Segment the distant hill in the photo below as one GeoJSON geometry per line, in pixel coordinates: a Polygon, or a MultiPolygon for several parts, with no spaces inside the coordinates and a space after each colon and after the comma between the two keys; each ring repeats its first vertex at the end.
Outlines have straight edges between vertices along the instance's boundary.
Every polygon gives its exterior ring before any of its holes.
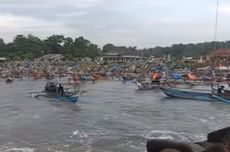
{"type": "Polygon", "coordinates": [[[138,55],[142,56],[142,55],[147,57],[150,56],[156,56],[161,57],[165,54],[171,54],[171,56],[176,57],[181,57],[185,56],[196,57],[201,55],[205,55],[217,49],[230,49],[230,41],[224,41],[220,42],[208,42],[193,44],[192,43],[188,44],[175,44],[170,47],[159,47],[159,46],[152,48],[138,49],[135,47],[116,46],[112,44],[107,44],[103,47],[102,51],[104,52],[111,53],[119,53],[127,55],[138,55]]]}

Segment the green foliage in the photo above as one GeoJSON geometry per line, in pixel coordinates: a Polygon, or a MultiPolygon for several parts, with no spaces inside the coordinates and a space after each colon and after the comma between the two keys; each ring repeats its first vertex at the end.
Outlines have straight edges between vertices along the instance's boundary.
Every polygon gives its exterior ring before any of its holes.
{"type": "Polygon", "coordinates": [[[197,57],[201,55],[205,55],[215,50],[216,49],[225,48],[229,48],[230,50],[230,41],[226,41],[224,42],[208,42],[193,44],[175,44],[170,47],[159,47],[159,46],[152,48],[137,49],[134,47],[115,46],[111,44],[106,44],[103,48],[102,52],[106,53],[110,52],[111,53],[119,53],[124,54],[129,53],[129,55],[137,55],[149,57],[150,56],[162,57],[166,54],[171,54],[171,56],[179,58],[181,58],[184,56],[197,57]]]}
{"type": "Polygon", "coordinates": [[[94,58],[98,56],[100,51],[99,47],[96,45],[91,43],[87,40],[82,37],[76,38],[74,41],[72,38],[63,36],[64,35],[53,35],[49,37],[47,37],[44,41],[39,38],[30,34],[27,36],[22,35],[18,35],[14,38],[13,42],[11,42],[7,44],[4,43],[3,39],[0,38],[0,56],[9,58],[10,59],[20,60],[25,59],[33,59],[49,53],[54,54],[60,54],[58,53],[65,55],[66,60],[67,59],[73,59],[76,57],[89,57],[94,58]]]}
{"type": "Polygon", "coordinates": [[[223,48],[230,48],[230,41],[220,42],[207,42],[195,44],[176,44],[169,47],[159,47],[159,46],[152,48],[137,49],[136,47],[115,46],[112,44],[106,44],[102,50],[95,44],[92,43],[88,40],[83,37],[80,37],[73,39],[70,37],[66,37],[63,35],[53,35],[48,37],[44,40],[30,34],[26,36],[22,35],[18,35],[14,38],[13,42],[5,43],[3,39],[0,38],[0,57],[6,57],[10,59],[15,59],[19,60],[28,59],[33,59],[44,55],[49,53],[58,54],[63,54],[66,59],[72,59],[76,58],[89,57],[93,58],[97,57],[103,53],[119,53],[125,55],[136,55],[148,57],[151,56],[162,57],[166,54],[171,54],[171,56],[179,58],[186,56],[196,57],[202,55],[204,55],[216,49],[223,48]]]}

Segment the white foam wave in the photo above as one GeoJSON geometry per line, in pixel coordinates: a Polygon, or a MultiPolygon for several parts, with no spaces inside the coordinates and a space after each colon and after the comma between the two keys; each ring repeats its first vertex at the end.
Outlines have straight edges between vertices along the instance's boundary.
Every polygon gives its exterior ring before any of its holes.
{"type": "Polygon", "coordinates": [[[149,139],[155,138],[153,139],[167,139],[174,140],[174,139],[182,141],[188,141],[188,138],[184,136],[177,132],[169,131],[156,130],[152,131],[149,133],[143,136],[146,138],[149,139]]]}
{"type": "Polygon", "coordinates": [[[30,148],[11,148],[4,151],[5,152],[34,152],[34,149],[30,148]]]}
{"type": "Polygon", "coordinates": [[[157,139],[169,140],[173,140],[175,138],[171,136],[162,136],[157,139]]]}
{"type": "Polygon", "coordinates": [[[74,137],[75,136],[79,134],[79,130],[77,130],[73,132],[74,137]]]}
{"type": "Polygon", "coordinates": [[[193,134],[186,132],[182,132],[166,131],[159,130],[155,130],[148,133],[143,136],[143,137],[147,139],[163,139],[174,140],[188,142],[203,141],[207,139],[206,134],[193,134]]]}

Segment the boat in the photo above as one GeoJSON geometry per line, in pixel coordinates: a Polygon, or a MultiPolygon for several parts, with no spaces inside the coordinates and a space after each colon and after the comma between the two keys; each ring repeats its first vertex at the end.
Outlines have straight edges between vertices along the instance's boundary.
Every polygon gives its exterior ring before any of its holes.
{"type": "Polygon", "coordinates": [[[134,77],[128,76],[122,76],[122,80],[125,81],[130,81],[134,80],[134,77]]]}
{"type": "Polygon", "coordinates": [[[136,84],[139,90],[148,90],[157,89],[158,88],[159,89],[161,85],[157,83],[147,82],[141,82],[143,83],[139,82],[136,82],[136,84]]]}
{"type": "Polygon", "coordinates": [[[95,78],[93,76],[85,75],[81,75],[80,78],[81,81],[91,81],[95,82],[95,78]]]}
{"type": "Polygon", "coordinates": [[[79,95],[75,94],[72,92],[73,93],[69,92],[65,92],[62,94],[52,93],[46,92],[46,96],[49,98],[51,98],[55,100],[60,101],[75,103],[78,101],[79,95]]]}
{"type": "Polygon", "coordinates": [[[47,80],[53,80],[55,78],[54,75],[50,74],[48,74],[45,76],[47,80]]]}
{"type": "Polygon", "coordinates": [[[192,90],[185,90],[177,88],[166,87],[162,87],[161,89],[167,96],[176,98],[189,99],[193,100],[210,101],[217,101],[215,97],[212,96],[214,95],[210,92],[201,92],[201,90],[197,91],[199,90],[194,91],[192,90]]]}
{"type": "Polygon", "coordinates": [[[131,74],[123,74],[122,76],[122,80],[125,81],[131,81],[135,80],[138,76],[138,75],[134,73],[129,73],[131,74]]]}
{"type": "Polygon", "coordinates": [[[40,92],[36,92],[32,93],[32,97],[38,98],[40,97],[44,97],[54,99],[56,101],[61,101],[75,103],[77,102],[79,97],[82,92],[68,91],[64,91],[64,89],[60,83],[58,87],[57,84],[58,83],[51,82],[47,82],[46,87],[45,85],[45,90],[40,92]]]}
{"type": "Polygon", "coordinates": [[[95,73],[91,76],[93,76],[94,80],[107,80],[108,78],[105,73],[95,73]]]}
{"type": "Polygon", "coordinates": [[[79,95],[72,93],[68,92],[67,94],[67,92],[63,94],[59,94],[53,93],[42,91],[43,92],[38,92],[32,93],[32,97],[36,98],[43,97],[53,99],[55,101],[60,101],[67,102],[76,103],[78,101],[79,95]]]}
{"type": "Polygon", "coordinates": [[[223,93],[219,93],[219,95],[217,94],[218,95],[213,95],[213,98],[222,102],[226,103],[230,103],[230,90],[224,90],[224,92],[223,93]]]}
{"type": "Polygon", "coordinates": [[[223,96],[214,95],[211,97],[217,100],[221,101],[225,103],[229,103],[230,105],[230,99],[223,96]]]}
{"type": "Polygon", "coordinates": [[[80,79],[81,78],[75,77],[71,78],[69,78],[68,81],[69,84],[72,85],[80,85],[81,84],[80,79]]]}
{"type": "Polygon", "coordinates": [[[12,83],[13,82],[13,78],[9,77],[6,79],[6,83],[12,83]]]}

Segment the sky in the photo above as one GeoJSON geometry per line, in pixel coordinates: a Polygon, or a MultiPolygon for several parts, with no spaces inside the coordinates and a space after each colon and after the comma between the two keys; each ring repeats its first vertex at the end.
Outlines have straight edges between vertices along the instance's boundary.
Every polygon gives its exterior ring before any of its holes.
{"type": "MultiPolygon", "coordinates": [[[[18,34],[32,34],[43,39],[54,34],[61,34],[75,38],[81,36],[97,44],[101,47],[108,43],[121,46],[136,46],[139,48],[145,48],[159,46],[169,46],[180,43],[193,43],[209,41],[213,41],[214,39],[216,6],[217,0],[0,0],[0,37],[9,43],[18,34]]],[[[217,35],[217,41],[230,40],[230,0],[219,0],[219,9],[217,35]]]]}

